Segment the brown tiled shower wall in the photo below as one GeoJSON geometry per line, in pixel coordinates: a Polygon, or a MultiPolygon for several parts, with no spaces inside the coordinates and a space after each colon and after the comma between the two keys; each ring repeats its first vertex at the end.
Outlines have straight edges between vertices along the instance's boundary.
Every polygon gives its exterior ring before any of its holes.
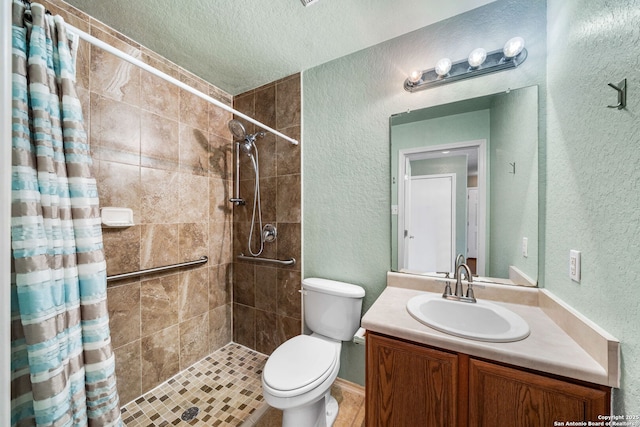
{"type": "MultiPolygon", "coordinates": [[[[140,278],[108,283],[108,299],[112,343],[115,350],[118,388],[123,405],[231,341],[235,336],[242,338],[240,342],[260,351],[265,351],[264,340],[245,339],[246,322],[241,320],[239,333],[232,333],[233,209],[229,202],[233,176],[232,140],[226,126],[232,115],[173,85],[82,41],[79,46],[77,65],[78,94],[82,103],[101,205],[132,208],[136,225],[127,228],[103,229],[108,275],[193,260],[207,254],[209,262],[203,266],[140,278]]],[[[118,33],[60,0],[40,1],[54,14],[60,14],[70,24],[147,63],[228,105],[233,103],[232,97],[118,33]]],[[[298,194],[286,196],[287,202],[297,200],[297,209],[283,208],[273,220],[282,222],[280,244],[296,246],[294,251],[286,251],[287,256],[299,256],[299,157],[297,170],[287,170],[280,179],[294,181],[298,194]]],[[[264,323],[278,325],[283,337],[299,330],[299,304],[280,293],[282,303],[259,293],[261,302],[273,306],[264,323]]],[[[269,155],[265,153],[264,177],[268,180],[263,198],[275,213],[277,175],[276,164],[283,171],[285,159],[276,159],[275,139],[272,144],[272,166],[268,166],[269,155]]],[[[280,115],[295,119],[278,127],[299,133],[299,81],[299,76],[273,85],[274,97],[276,86],[298,95],[296,113],[280,115]]],[[[268,269],[273,278],[273,299],[278,285],[293,292],[294,282],[299,281],[299,269],[290,270],[268,269]]],[[[262,318],[254,304],[236,304],[239,319],[250,309],[253,318],[262,318]]],[[[283,156],[294,155],[281,150],[283,156]]]]}
{"type": "MultiPolygon", "coordinates": [[[[243,261],[234,263],[233,304],[234,341],[268,355],[285,340],[301,333],[301,298],[299,293],[301,278],[300,264],[301,248],[301,175],[300,147],[272,134],[258,139],[260,188],[263,224],[274,224],[278,230],[275,242],[265,243],[264,250],[260,257],[276,259],[296,259],[295,266],[283,266],[243,261]]],[[[300,88],[300,75],[297,74],[234,97],[234,108],[295,139],[300,140],[301,95],[300,88]]],[[[240,165],[240,196],[246,199],[246,205],[234,207],[233,223],[234,233],[233,251],[235,256],[241,253],[249,256],[248,245],[254,198],[254,171],[249,157],[243,154],[240,165]]],[[[259,131],[252,125],[244,122],[248,132],[253,133],[259,131]]],[[[255,253],[258,248],[258,242],[254,240],[251,245],[255,253]]]]}

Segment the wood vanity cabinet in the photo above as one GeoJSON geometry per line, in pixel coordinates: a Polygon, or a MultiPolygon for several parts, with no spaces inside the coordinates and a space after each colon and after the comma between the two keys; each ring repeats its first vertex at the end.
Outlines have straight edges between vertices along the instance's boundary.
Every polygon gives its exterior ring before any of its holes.
{"type": "Polygon", "coordinates": [[[470,358],[469,363],[469,426],[492,426],[503,425],[536,426],[553,426],[555,421],[561,422],[574,421],[598,421],[598,415],[608,415],[610,411],[610,389],[603,386],[578,384],[570,381],[470,358]]]}
{"type": "Polygon", "coordinates": [[[367,333],[366,343],[367,347],[366,372],[366,426],[371,427],[446,426],[459,425],[457,409],[458,397],[458,356],[453,353],[438,350],[370,333],[367,333]]]}
{"type": "Polygon", "coordinates": [[[610,415],[610,388],[552,376],[474,358],[464,354],[458,354],[374,333],[367,332],[366,385],[366,423],[367,427],[446,426],[480,426],[484,427],[507,426],[553,426],[555,422],[598,420],[598,415],[610,415]]]}

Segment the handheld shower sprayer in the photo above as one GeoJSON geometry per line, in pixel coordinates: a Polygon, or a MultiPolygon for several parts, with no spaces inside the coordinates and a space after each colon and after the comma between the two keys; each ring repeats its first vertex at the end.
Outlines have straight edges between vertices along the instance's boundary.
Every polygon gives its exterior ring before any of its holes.
{"type": "Polygon", "coordinates": [[[236,140],[244,140],[247,134],[244,126],[239,120],[233,119],[229,121],[228,126],[229,129],[236,140]]]}
{"type": "Polygon", "coordinates": [[[257,138],[261,138],[265,136],[264,132],[260,131],[253,134],[248,134],[244,126],[240,121],[233,119],[228,124],[229,129],[233,135],[236,143],[236,162],[235,197],[228,200],[237,206],[241,206],[246,204],[245,200],[239,196],[239,186],[240,178],[239,174],[240,164],[240,153],[241,151],[250,157],[254,171],[254,191],[253,210],[248,241],[248,247],[249,253],[253,256],[257,256],[261,254],[264,248],[265,241],[272,241],[276,235],[275,227],[271,226],[273,230],[263,230],[261,210],[259,165],[258,156],[258,150],[255,142],[257,138]],[[252,242],[257,219],[259,227],[261,232],[254,233],[259,236],[260,247],[255,253],[252,248],[252,242]]]}

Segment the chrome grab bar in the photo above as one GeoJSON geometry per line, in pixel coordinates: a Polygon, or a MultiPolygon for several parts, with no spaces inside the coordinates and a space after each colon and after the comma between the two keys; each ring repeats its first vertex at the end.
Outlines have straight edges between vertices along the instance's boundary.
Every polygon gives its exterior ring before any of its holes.
{"type": "Polygon", "coordinates": [[[160,267],[156,267],[137,271],[108,276],[107,281],[121,280],[122,279],[142,276],[155,273],[179,268],[207,263],[209,258],[207,256],[203,256],[198,260],[169,265],[160,267]]]}
{"type": "Polygon", "coordinates": [[[250,256],[246,256],[243,254],[237,256],[238,260],[248,261],[252,261],[266,263],[270,263],[289,266],[295,265],[296,261],[294,257],[287,260],[283,260],[266,258],[262,258],[250,256]]]}

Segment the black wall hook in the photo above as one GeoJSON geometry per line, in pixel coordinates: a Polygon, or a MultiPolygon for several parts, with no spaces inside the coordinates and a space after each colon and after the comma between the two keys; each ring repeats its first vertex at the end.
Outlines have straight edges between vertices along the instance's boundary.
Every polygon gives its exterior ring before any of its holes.
{"type": "Polygon", "coordinates": [[[625,77],[617,86],[611,83],[607,84],[618,92],[618,105],[608,105],[608,108],[613,108],[622,109],[626,107],[627,84],[627,80],[625,77]]]}

